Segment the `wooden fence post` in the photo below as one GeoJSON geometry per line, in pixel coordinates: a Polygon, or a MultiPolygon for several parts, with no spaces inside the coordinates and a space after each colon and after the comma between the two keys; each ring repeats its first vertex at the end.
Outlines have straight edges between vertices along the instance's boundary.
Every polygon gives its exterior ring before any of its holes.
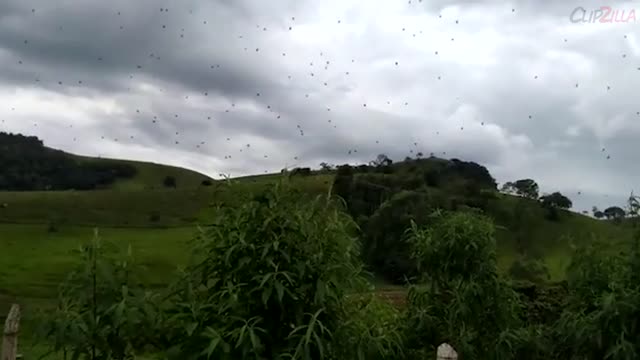
{"type": "Polygon", "coordinates": [[[455,351],[453,347],[446,343],[444,343],[437,347],[437,356],[436,360],[456,360],[458,359],[458,355],[456,351],[455,351]]]}
{"type": "Polygon", "coordinates": [[[19,327],[20,319],[20,308],[18,304],[13,304],[11,308],[9,313],[6,318],[3,335],[2,348],[1,356],[0,360],[16,360],[17,354],[17,344],[19,327]]]}

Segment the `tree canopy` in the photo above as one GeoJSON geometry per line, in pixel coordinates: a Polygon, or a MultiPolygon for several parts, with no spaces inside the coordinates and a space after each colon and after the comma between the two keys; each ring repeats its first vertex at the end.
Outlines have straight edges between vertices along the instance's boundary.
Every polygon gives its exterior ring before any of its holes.
{"type": "Polygon", "coordinates": [[[572,203],[570,199],[559,192],[556,192],[540,197],[541,203],[542,201],[543,206],[548,207],[563,209],[568,209],[572,207],[572,203]]]}
{"type": "Polygon", "coordinates": [[[509,193],[515,194],[520,196],[532,199],[537,199],[539,195],[539,189],[538,185],[534,180],[530,179],[521,179],[514,182],[508,182],[503,185],[502,191],[509,193]]]}
{"type": "Polygon", "coordinates": [[[59,150],[55,150],[44,146],[43,142],[36,137],[0,132],[0,185],[0,190],[19,191],[66,190],[89,190],[104,187],[114,182],[119,178],[130,178],[136,175],[137,171],[135,167],[119,161],[86,159],[76,157],[59,150]]]}
{"type": "Polygon", "coordinates": [[[615,220],[619,220],[625,217],[626,213],[625,210],[618,206],[611,206],[607,208],[606,208],[603,213],[606,218],[608,219],[615,220]]]}

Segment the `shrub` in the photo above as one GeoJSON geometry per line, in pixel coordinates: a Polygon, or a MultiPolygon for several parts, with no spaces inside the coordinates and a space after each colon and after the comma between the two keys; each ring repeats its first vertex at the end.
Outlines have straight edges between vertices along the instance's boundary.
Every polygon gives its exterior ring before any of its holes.
{"type": "Polygon", "coordinates": [[[58,232],[59,228],[58,222],[55,220],[50,220],[47,225],[47,232],[49,233],[53,233],[58,232]]]}
{"type": "Polygon", "coordinates": [[[351,296],[345,303],[345,318],[334,334],[336,354],[336,359],[401,359],[404,355],[404,337],[402,331],[404,327],[403,319],[399,311],[390,304],[378,298],[372,294],[361,296],[351,296]]]}
{"type": "Polygon", "coordinates": [[[156,223],[160,221],[160,214],[156,212],[154,212],[149,215],[149,221],[153,223],[156,223]]]}
{"type": "Polygon", "coordinates": [[[309,167],[306,167],[302,168],[295,168],[291,171],[290,176],[310,176],[311,174],[311,170],[309,167]]]}
{"type": "Polygon", "coordinates": [[[439,187],[441,183],[441,175],[439,171],[435,169],[429,169],[431,170],[427,170],[424,174],[424,179],[427,185],[431,187],[439,187]]]}
{"type": "Polygon", "coordinates": [[[125,259],[117,259],[114,255],[114,246],[103,246],[96,232],[93,241],[79,249],[80,263],[61,286],[57,307],[41,316],[37,333],[39,342],[47,342],[51,347],[51,353],[62,353],[65,359],[69,354],[73,359],[83,358],[94,359],[129,359],[137,352],[144,350],[146,346],[154,343],[151,337],[156,334],[152,331],[139,331],[143,329],[156,329],[150,298],[154,295],[144,292],[142,284],[134,277],[131,250],[125,259]]]}
{"type": "Polygon", "coordinates": [[[541,260],[527,257],[523,258],[520,258],[513,262],[509,270],[509,273],[512,278],[518,280],[524,280],[536,283],[542,283],[550,279],[550,275],[546,266],[541,260]]]}
{"type": "Polygon", "coordinates": [[[637,240],[628,253],[614,251],[610,244],[597,242],[588,244],[577,248],[567,272],[569,294],[565,310],[557,323],[552,335],[555,340],[555,351],[560,357],[590,359],[628,359],[637,358],[640,353],[640,346],[636,340],[640,334],[640,329],[637,325],[637,320],[640,313],[640,289],[638,285],[638,269],[640,265],[637,240]]]}
{"type": "Polygon", "coordinates": [[[177,186],[176,178],[172,176],[166,176],[163,181],[163,185],[166,187],[169,187],[176,188],[177,186]]]}
{"type": "Polygon", "coordinates": [[[176,305],[171,309],[180,325],[172,334],[174,343],[179,344],[169,352],[177,358],[212,357],[218,359],[276,358],[288,356],[308,359],[331,355],[340,352],[332,335],[343,328],[347,306],[345,300],[348,293],[365,290],[357,240],[351,236],[354,225],[347,215],[343,214],[330,199],[318,197],[301,201],[302,195],[283,183],[239,207],[222,207],[218,208],[212,225],[200,235],[193,265],[187,268],[186,279],[175,284],[177,294],[171,303],[176,305]]]}
{"type": "Polygon", "coordinates": [[[466,213],[441,216],[432,228],[420,229],[414,222],[409,232],[409,238],[414,247],[413,255],[416,260],[420,274],[421,284],[412,286],[409,290],[407,336],[411,349],[431,349],[443,342],[451,343],[463,358],[482,359],[497,358],[500,339],[519,329],[517,295],[497,274],[495,249],[494,228],[490,220],[482,216],[466,213]]]}
{"type": "Polygon", "coordinates": [[[429,215],[433,210],[430,203],[428,194],[423,192],[403,191],[393,195],[390,199],[383,203],[369,219],[363,229],[364,248],[366,261],[375,273],[383,277],[388,281],[396,283],[404,283],[406,277],[411,277],[415,275],[415,263],[411,256],[411,249],[408,243],[403,239],[405,231],[411,225],[411,221],[415,221],[422,225],[429,221],[429,215]]]}

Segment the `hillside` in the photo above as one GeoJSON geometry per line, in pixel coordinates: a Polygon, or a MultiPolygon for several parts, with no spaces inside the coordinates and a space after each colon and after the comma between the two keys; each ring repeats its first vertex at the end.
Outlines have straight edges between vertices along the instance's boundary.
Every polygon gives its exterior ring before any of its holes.
{"type": "MultiPolygon", "coordinates": [[[[92,227],[98,227],[103,240],[113,243],[123,250],[132,245],[135,256],[147,269],[146,276],[152,284],[162,285],[178,267],[186,263],[190,249],[189,242],[197,232],[197,224],[206,225],[211,211],[217,205],[240,204],[282,178],[279,173],[232,179],[230,187],[226,181],[211,181],[210,185],[201,184],[208,177],[189,170],[147,163],[89,158],[62,153],[76,164],[105,163],[129,166],[135,169],[135,175],[117,180],[93,190],[35,191],[0,191],[0,299],[0,314],[12,300],[28,305],[49,303],[54,299],[58,284],[77,261],[71,251],[93,237],[92,227]],[[175,177],[176,187],[163,186],[165,176],[175,177]]],[[[390,284],[412,267],[401,239],[411,219],[426,223],[432,211],[438,208],[450,211],[481,211],[497,223],[498,259],[500,270],[507,274],[513,264],[524,259],[539,259],[547,266],[550,280],[562,279],[571,254],[571,245],[588,241],[594,236],[619,245],[622,250],[629,244],[631,229],[623,223],[619,225],[560,209],[556,219],[549,217],[549,211],[540,201],[501,193],[487,170],[482,165],[456,160],[433,158],[407,159],[396,163],[384,158],[374,160],[370,165],[348,166],[321,170],[299,169],[288,176],[293,186],[311,194],[325,194],[333,185],[333,193],[345,198],[347,210],[360,226],[365,258],[383,288],[396,289],[390,284]]]]}
{"type": "MultiPolygon", "coordinates": [[[[409,159],[396,163],[382,155],[368,165],[338,167],[334,192],[346,199],[349,211],[362,230],[361,236],[369,262],[375,271],[389,281],[402,283],[413,267],[408,248],[401,240],[412,219],[419,225],[429,225],[429,214],[438,209],[457,212],[462,211],[479,212],[491,218],[497,226],[498,256],[500,268],[507,273],[514,263],[533,260],[542,262],[547,268],[549,281],[564,279],[564,270],[570,259],[572,246],[597,238],[617,245],[622,250],[630,243],[632,230],[629,226],[595,219],[563,208],[566,204],[551,204],[543,201],[547,196],[538,196],[536,183],[532,181],[534,190],[530,197],[513,195],[498,191],[496,182],[486,168],[478,164],[457,159],[446,160],[433,157],[409,159]]],[[[570,200],[557,193],[562,198],[570,204],[570,200]]]]}
{"type": "Polygon", "coordinates": [[[150,190],[162,188],[165,177],[172,176],[182,188],[195,188],[201,185],[204,180],[212,180],[207,176],[187,169],[151,163],[111,159],[95,158],[75,155],[45,146],[43,142],[36,137],[0,132],[0,191],[87,190],[150,190]]]}

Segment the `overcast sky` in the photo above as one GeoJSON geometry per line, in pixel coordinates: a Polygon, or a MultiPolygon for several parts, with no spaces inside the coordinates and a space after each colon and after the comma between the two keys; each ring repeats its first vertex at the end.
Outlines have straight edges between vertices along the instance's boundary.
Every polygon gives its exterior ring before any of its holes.
{"type": "MultiPolygon", "coordinates": [[[[1,0],[0,5],[0,130],[39,136],[49,146],[80,154],[151,161],[186,167],[217,177],[222,173],[234,176],[278,171],[285,166],[316,166],[323,161],[335,164],[368,162],[381,152],[396,160],[422,153],[477,162],[487,167],[500,183],[526,177],[537,180],[543,192],[560,190],[573,200],[576,210],[622,203],[632,189],[640,193],[640,12],[635,23],[632,3],[616,1],[617,22],[571,22],[571,14],[579,6],[588,14],[606,4],[593,1],[533,1],[305,0],[111,0],[1,0]]],[[[583,19],[579,11],[573,19],[583,19]]]]}

